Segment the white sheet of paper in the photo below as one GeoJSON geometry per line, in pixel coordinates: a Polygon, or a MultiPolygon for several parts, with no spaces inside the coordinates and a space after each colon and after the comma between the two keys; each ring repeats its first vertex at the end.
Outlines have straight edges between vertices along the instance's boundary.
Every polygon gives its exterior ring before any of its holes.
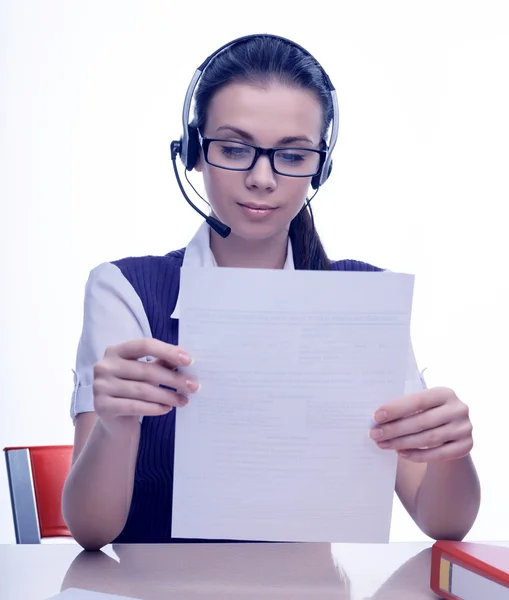
{"type": "Polygon", "coordinates": [[[197,378],[202,387],[185,408],[177,409],[176,422],[172,533],[173,537],[273,541],[386,543],[389,539],[397,459],[395,452],[380,450],[368,436],[375,410],[382,404],[403,395],[410,344],[410,325],[414,276],[389,272],[336,272],[209,268],[182,268],[179,344],[196,359],[193,366],[185,370],[197,378]]]}
{"type": "Polygon", "coordinates": [[[64,591],[48,599],[49,600],[137,600],[132,598],[128,598],[123,596],[114,595],[92,591],[76,588],[69,588],[64,591]]]}

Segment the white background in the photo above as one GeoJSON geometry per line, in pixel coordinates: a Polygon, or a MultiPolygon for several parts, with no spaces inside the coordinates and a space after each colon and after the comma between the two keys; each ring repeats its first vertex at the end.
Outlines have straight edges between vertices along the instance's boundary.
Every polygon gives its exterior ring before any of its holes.
{"type": "MultiPolygon", "coordinates": [[[[337,87],[342,121],[332,177],[314,200],[317,225],[332,258],[359,258],[395,270],[416,273],[413,338],[419,365],[428,368],[428,383],[450,386],[470,405],[476,440],[474,456],[483,484],[483,507],[469,539],[509,540],[509,517],[507,352],[509,288],[506,275],[508,258],[507,224],[509,144],[508,4],[503,1],[433,0],[422,2],[379,0],[324,2],[225,1],[184,3],[140,0],[1,0],[0,5],[0,198],[1,202],[0,389],[0,446],[72,443],[73,429],[68,415],[75,353],[81,326],[83,293],[88,271],[98,263],[131,255],[163,253],[184,246],[200,222],[180,195],[171,170],[169,143],[181,134],[181,104],[194,69],[217,47],[236,36],[259,32],[279,33],[304,45],[321,61],[337,87]]],[[[0,467],[0,542],[14,541],[5,469],[0,467]]],[[[394,540],[426,540],[396,503],[392,535],[394,540]]]]}

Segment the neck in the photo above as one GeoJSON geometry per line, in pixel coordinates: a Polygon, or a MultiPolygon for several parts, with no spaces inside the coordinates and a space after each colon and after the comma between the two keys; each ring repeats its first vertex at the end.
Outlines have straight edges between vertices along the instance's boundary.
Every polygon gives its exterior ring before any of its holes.
{"type": "Polygon", "coordinates": [[[247,240],[237,237],[233,232],[225,239],[212,230],[210,232],[210,245],[212,252],[219,267],[254,268],[283,269],[286,260],[288,244],[288,232],[282,232],[280,235],[261,240],[247,240]]]}

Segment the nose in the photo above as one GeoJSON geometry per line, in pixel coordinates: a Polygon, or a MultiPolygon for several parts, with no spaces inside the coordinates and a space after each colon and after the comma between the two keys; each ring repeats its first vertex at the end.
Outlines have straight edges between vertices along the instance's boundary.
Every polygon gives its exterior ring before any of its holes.
{"type": "Polygon", "coordinates": [[[277,185],[275,174],[272,169],[270,162],[269,157],[260,155],[254,166],[251,170],[246,172],[246,177],[245,182],[247,187],[254,190],[258,189],[261,190],[272,191],[277,185]]]}

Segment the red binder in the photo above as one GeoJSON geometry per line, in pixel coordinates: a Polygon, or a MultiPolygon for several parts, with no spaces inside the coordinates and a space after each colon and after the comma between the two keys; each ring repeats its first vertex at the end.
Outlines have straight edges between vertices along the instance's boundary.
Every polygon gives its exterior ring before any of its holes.
{"type": "Polygon", "coordinates": [[[438,541],[432,546],[431,569],[431,588],[434,593],[446,600],[509,600],[509,547],[467,542],[438,541]]]}

